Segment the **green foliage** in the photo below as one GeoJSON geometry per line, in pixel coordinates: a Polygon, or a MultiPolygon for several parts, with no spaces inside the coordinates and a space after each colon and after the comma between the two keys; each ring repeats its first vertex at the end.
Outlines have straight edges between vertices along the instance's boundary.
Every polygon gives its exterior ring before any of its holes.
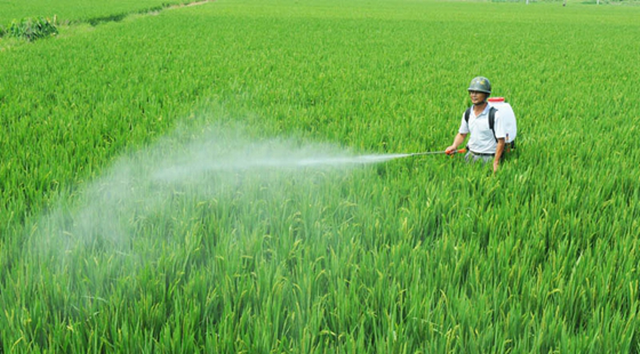
{"type": "MultiPolygon", "coordinates": [[[[638,352],[640,325],[639,241],[640,155],[636,142],[640,113],[638,97],[637,8],[610,7],[404,1],[223,1],[105,25],[2,51],[0,64],[0,352],[173,352],[410,353],[473,352],[519,353],[638,352]],[[489,76],[496,94],[511,102],[519,121],[518,149],[494,176],[487,166],[465,164],[460,157],[428,156],[350,168],[250,169],[201,169],[196,161],[242,162],[260,152],[270,156],[328,144],[337,152],[373,153],[441,150],[450,144],[469,101],[465,91],[471,77],[489,76]],[[187,165],[177,180],[157,179],[158,173],[187,165]]],[[[122,13],[114,8],[99,15],[122,13]]]]}
{"type": "Polygon", "coordinates": [[[57,19],[55,16],[52,18],[46,18],[42,17],[36,18],[28,18],[17,21],[13,21],[7,30],[7,34],[12,37],[24,39],[30,42],[39,39],[55,35],[58,33],[57,23],[57,19]]]}
{"type": "Polygon", "coordinates": [[[12,19],[30,17],[39,17],[46,16],[53,13],[58,15],[59,20],[72,23],[83,22],[88,22],[89,20],[102,18],[106,19],[117,14],[127,14],[141,12],[155,8],[180,4],[184,1],[174,0],[138,0],[134,1],[126,0],[113,0],[98,2],[94,2],[88,7],[86,0],[59,0],[55,1],[43,0],[31,0],[27,1],[8,1],[0,2],[0,23],[9,23],[12,19]]]}

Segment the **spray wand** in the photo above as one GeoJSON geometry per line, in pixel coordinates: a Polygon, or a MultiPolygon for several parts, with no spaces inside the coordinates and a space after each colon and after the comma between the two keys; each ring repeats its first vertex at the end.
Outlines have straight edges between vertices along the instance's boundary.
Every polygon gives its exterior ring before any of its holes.
{"type": "MultiPolygon", "coordinates": [[[[413,153],[407,154],[404,156],[402,157],[408,157],[424,155],[441,154],[446,154],[446,151],[430,151],[432,152],[427,152],[413,153]]],[[[465,148],[461,148],[463,149],[455,150],[449,154],[452,156],[456,153],[465,153],[466,151],[466,149],[465,148]]]]}
{"type": "MultiPolygon", "coordinates": [[[[432,151],[428,152],[409,153],[393,154],[371,155],[365,155],[350,157],[322,158],[308,158],[293,162],[293,164],[298,166],[327,165],[353,164],[356,163],[376,163],[388,161],[395,159],[424,155],[442,154],[446,154],[446,151],[432,151]]],[[[464,148],[450,152],[450,157],[457,153],[463,153],[467,151],[464,148]]]]}

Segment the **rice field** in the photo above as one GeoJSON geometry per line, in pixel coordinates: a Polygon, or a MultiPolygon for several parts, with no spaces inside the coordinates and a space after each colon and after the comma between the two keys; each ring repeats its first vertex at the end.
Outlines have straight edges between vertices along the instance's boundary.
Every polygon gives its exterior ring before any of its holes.
{"type": "Polygon", "coordinates": [[[69,2],[62,9],[33,0],[28,3],[0,2],[0,25],[27,16],[58,16],[59,34],[33,42],[1,37],[0,46],[0,353],[26,352],[419,353],[464,352],[526,353],[535,352],[639,353],[640,157],[635,139],[640,121],[638,6],[546,3],[383,0],[377,1],[218,0],[194,6],[171,8],[169,3],[106,1],[96,5],[69,2]],[[385,160],[392,154],[445,150],[453,139],[469,101],[466,90],[471,79],[480,74],[492,80],[494,95],[506,97],[518,117],[517,147],[493,174],[490,166],[465,163],[461,156],[428,155],[385,160]],[[378,156],[382,163],[347,163],[363,156],[378,156]]]}
{"type": "Polygon", "coordinates": [[[86,22],[95,24],[108,21],[119,21],[131,14],[160,10],[167,7],[189,3],[193,1],[167,0],[137,0],[134,2],[123,0],[112,0],[101,2],[90,2],[83,0],[60,0],[55,2],[44,0],[25,0],[21,1],[5,1],[1,4],[2,10],[0,14],[0,24],[4,25],[12,21],[32,17],[50,17],[57,16],[61,22],[68,23],[76,23],[86,22]]]}

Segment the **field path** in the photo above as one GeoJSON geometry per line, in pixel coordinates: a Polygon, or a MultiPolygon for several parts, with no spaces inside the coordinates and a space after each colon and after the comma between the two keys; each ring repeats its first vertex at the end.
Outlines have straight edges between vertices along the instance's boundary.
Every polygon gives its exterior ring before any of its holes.
{"type": "Polygon", "coordinates": [[[176,9],[180,8],[198,6],[203,5],[212,2],[216,1],[214,0],[200,0],[202,1],[198,1],[185,4],[177,4],[169,6],[165,9],[176,9]]]}

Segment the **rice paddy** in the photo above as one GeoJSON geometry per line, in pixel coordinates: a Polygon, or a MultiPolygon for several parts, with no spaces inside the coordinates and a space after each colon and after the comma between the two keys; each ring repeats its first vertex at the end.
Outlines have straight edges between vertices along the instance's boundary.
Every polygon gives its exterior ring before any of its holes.
{"type": "Polygon", "coordinates": [[[357,353],[511,352],[640,352],[639,285],[640,155],[634,142],[640,121],[637,6],[545,3],[382,0],[378,2],[223,0],[169,10],[165,3],[107,1],[91,8],[69,2],[63,10],[32,1],[30,6],[0,2],[0,25],[25,16],[58,16],[58,34],[30,42],[2,36],[0,46],[0,352],[224,352],[357,353]],[[494,174],[489,166],[465,163],[462,156],[428,155],[407,157],[401,154],[444,150],[453,139],[469,101],[466,90],[470,80],[479,74],[491,79],[495,96],[505,96],[518,118],[517,147],[494,174]]]}

